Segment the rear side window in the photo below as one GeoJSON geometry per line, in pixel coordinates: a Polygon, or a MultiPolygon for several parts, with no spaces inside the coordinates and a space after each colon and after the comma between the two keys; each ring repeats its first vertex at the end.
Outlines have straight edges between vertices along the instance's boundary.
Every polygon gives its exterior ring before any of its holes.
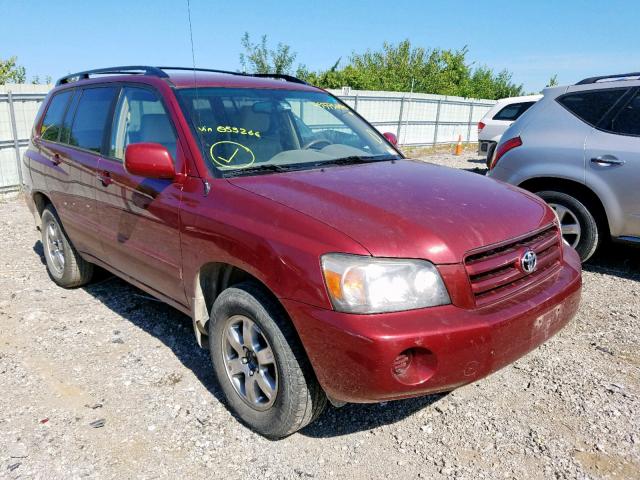
{"type": "Polygon", "coordinates": [[[607,89],[602,90],[579,92],[565,95],[559,98],[558,102],[575,115],[590,125],[595,126],[615,104],[627,90],[625,89],[607,89]]]}
{"type": "Polygon", "coordinates": [[[604,127],[608,130],[614,133],[625,135],[629,135],[640,136],[640,94],[636,94],[632,100],[611,120],[611,125],[604,127]]]}
{"type": "Polygon", "coordinates": [[[530,101],[532,102],[524,102],[511,104],[506,106],[499,111],[493,118],[493,120],[514,121],[518,118],[528,109],[536,102],[530,101]]]}
{"type": "Polygon", "coordinates": [[[69,144],[81,148],[99,153],[101,149],[104,133],[107,123],[111,106],[118,89],[115,87],[99,87],[95,88],[88,88],[83,90],[77,106],[70,133],[69,144]]]}
{"type": "Polygon", "coordinates": [[[62,128],[63,119],[70,99],[73,91],[69,90],[57,94],[53,97],[47,110],[41,126],[40,132],[42,140],[54,141],[58,141],[59,135],[62,128]]]}
{"type": "Polygon", "coordinates": [[[143,142],[158,143],[166,147],[170,154],[175,158],[177,141],[176,136],[169,117],[159,97],[152,90],[134,87],[124,87],[117,103],[114,116],[114,120],[109,151],[109,156],[123,161],[125,150],[128,144],[143,142]]]}

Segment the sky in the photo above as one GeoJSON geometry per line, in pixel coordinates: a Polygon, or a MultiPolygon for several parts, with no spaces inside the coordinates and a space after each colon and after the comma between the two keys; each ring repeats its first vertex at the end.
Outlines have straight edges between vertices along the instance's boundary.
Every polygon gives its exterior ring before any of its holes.
{"type": "MultiPolygon", "coordinates": [[[[430,48],[469,49],[468,59],[475,64],[512,72],[514,82],[524,85],[525,92],[541,91],[552,75],[557,75],[560,84],[568,84],[593,75],[640,71],[640,51],[638,37],[640,14],[638,0],[580,1],[458,0],[454,2],[434,1],[371,0],[367,1],[235,0],[220,1],[190,0],[196,67],[239,70],[240,39],[246,30],[255,42],[265,33],[273,47],[278,41],[290,45],[297,54],[297,61],[313,70],[329,68],[339,58],[346,60],[354,52],[380,48],[384,41],[395,43],[408,38],[414,45],[430,48]]],[[[50,75],[54,80],[65,74],[92,68],[130,64],[193,66],[186,0],[141,1],[137,0],[81,1],[0,0],[0,59],[15,55],[29,77],[50,75]]]]}

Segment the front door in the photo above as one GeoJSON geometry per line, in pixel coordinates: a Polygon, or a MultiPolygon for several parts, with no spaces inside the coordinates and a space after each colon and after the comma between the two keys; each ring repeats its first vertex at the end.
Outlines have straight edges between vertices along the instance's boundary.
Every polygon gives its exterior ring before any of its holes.
{"type": "Polygon", "coordinates": [[[611,219],[613,234],[618,237],[640,237],[640,90],[623,107],[591,133],[587,138],[585,147],[586,173],[586,183],[606,202],[614,206],[609,208],[609,216],[614,215],[611,219]]]}
{"type": "Polygon", "coordinates": [[[124,86],[121,91],[115,108],[111,133],[106,156],[101,159],[98,166],[97,198],[97,209],[103,236],[103,248],[109,265],[158,292],[182,304],[186,304],[181,272],[181,260],[179,210],[182,191],[180,185],[170,180],[144,178],[129,174],[124,168],[124,155],[127,144],[143,142],[160,143],[168,149],[174,159],[180,154],[176,134],[168,114],[157,94],[153,90],[141,87],[124,86]]]}

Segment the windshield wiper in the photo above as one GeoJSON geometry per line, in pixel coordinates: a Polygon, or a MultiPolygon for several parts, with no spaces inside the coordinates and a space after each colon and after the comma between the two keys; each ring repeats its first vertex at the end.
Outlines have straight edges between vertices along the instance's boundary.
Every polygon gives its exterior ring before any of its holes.
{"type": "Polygon", "coordinates": [[[296,164],[271,164],[267,163],[248,167],[224,171],[224,175],[233,177],[238,176],[267,173],[277,173],[297,170],[301,170],[317,168],[321,168],[328,165],[339,165],[360,164],[381,161],[397,160],[401,158],[394,155],[376,155],[374,156],[350,156],[329,160],[325,160],[317,162],[313,162],[296,164]]]}
{"type": "Polygon", "coordinates": [[[254,166],[225,171],[224,174],[226,176],[239,176],[247,174],[253,174],[279,172],[283,172],[288,171],[292,169],[293,165],[262,164],[254,166]]]}
{"type": "Polygon", "coordinates": [[[354,156],[341,157],[336,159],[318,162],[314,164],[317,167],[321,167],[325,165],[343,165],[356,164],[369,163],[379,161],[399,160],[399,157],[392,155],[359,156],[358,156],[354,155],[354,156]]]}

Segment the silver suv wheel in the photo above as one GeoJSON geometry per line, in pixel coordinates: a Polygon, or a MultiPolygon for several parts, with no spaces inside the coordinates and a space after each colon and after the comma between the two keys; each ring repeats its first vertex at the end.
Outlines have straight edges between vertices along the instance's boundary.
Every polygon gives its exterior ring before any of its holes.
{"type": "Polygon", "coordinates": [[[581,237],[581,228],[577,216],[568,208],[562,205],[554,203],[549,203],[549,205],[555,212],[559,222],[563,238],[571,247],[576,248],[580,241],[581,237]]]}

